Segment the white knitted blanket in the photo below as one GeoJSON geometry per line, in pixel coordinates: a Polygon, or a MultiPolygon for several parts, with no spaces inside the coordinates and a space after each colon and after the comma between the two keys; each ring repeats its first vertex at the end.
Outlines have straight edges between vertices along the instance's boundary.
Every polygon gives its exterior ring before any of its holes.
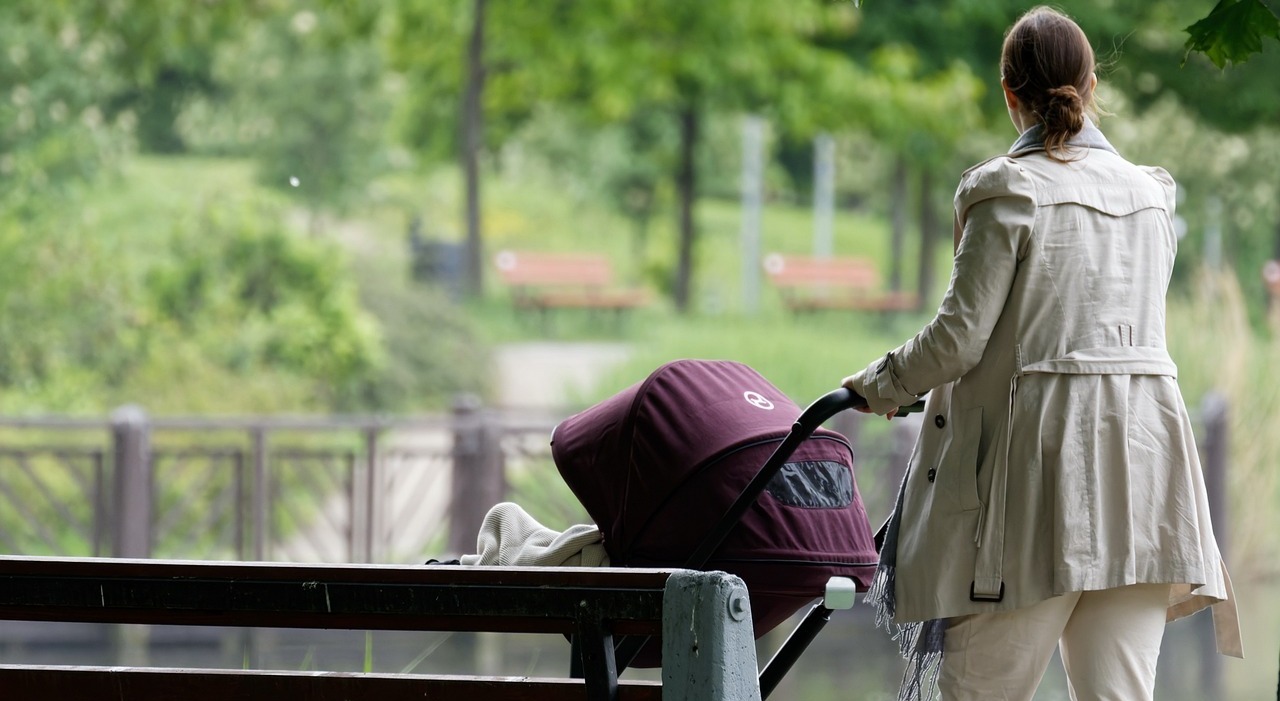
{"type": "Polygon", "coordinates": [[[462,565],[507,566],[550,566],[583,567],[608,566],[609,558],[604,548],[601,531],[593,524],[577,524],[562,532],[553,530],[542,525],[515,503],[505,502],[493,506],[486,515],[477,537],[477,554],[462,555],[460,559],[462,565]]]}

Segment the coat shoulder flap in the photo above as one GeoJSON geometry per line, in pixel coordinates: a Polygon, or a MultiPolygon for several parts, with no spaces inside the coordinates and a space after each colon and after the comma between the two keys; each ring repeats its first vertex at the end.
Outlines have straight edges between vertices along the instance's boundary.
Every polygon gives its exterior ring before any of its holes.
{"type": "Polygon", "coordinates": [[[989,199],[1010,196],[1028,199],[1034,204],[1036,197],[1036,188],[1030,172],[1020,164],[1018,158],[1007,154],[995,157],[971,167],[963,174],[955,196],[955,210],[960,222],[964,222],[968,209],[979,202],[989,199]]]}
{"type": "Polygon", "coordinates": [[[1176,206],[1177,185],[1175,181],[1168,171],[1161,167],[1155,166],[1138,166],[1138,168],[1149,176],[1158,183],[1161,187],[1165,196],[1166,208],[1171,217],[1175,212],[1176,206]]]}

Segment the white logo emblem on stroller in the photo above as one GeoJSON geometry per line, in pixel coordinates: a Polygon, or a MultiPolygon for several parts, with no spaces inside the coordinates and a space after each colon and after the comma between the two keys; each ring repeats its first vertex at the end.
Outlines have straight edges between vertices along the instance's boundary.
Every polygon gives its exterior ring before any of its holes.
{"type": "Polygon", "coordinates": [[[775,407],[771,401],[759,393],[752,391],[746,391],[743,395],[746,401],[756,407],[765,410],[771,410],[775,407]]]}

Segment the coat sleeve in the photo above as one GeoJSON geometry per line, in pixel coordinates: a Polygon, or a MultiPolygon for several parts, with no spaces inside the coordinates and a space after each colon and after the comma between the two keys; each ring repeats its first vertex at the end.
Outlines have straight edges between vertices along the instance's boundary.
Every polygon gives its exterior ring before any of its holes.
{"type": "MultiPolygon", "coordinates": [[[[1177,202],[1177,186],[1172,176],[1164,168],[1152,166],[1137,166],[1155,180],[1162,188],[1165,198],[1167,211],[1171,220],[1175,218],[1177,202]]],[[[1177,236],[1173,236],[1168,243],[1176,256],[1178,242],[1177,236]]]]}
{"type": "Polygon", "coordinates": [[[962,376],[979,362],[1011,289],[1019,260],[1025,255],[1034,222],[1036,207],[1034,182],[1014,158],[1001,157],[978,166],[965,174],[955,196],[956,219],[961,231],[955,255],[951,281],[935,318],[910,340],[844,381],[844,385],[867,398],[870,409],[879,415],[914,401],[917,396],[962,376]]]}

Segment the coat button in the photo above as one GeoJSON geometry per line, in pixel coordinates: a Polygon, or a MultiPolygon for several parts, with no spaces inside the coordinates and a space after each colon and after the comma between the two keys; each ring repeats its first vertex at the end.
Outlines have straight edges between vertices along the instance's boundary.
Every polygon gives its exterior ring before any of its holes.
{"type": "Polygon", "coordinates": [[[946,425],[946,418],[940,414],[935,416],[934,422],[937,427],[941,429],[946,425]]]}

